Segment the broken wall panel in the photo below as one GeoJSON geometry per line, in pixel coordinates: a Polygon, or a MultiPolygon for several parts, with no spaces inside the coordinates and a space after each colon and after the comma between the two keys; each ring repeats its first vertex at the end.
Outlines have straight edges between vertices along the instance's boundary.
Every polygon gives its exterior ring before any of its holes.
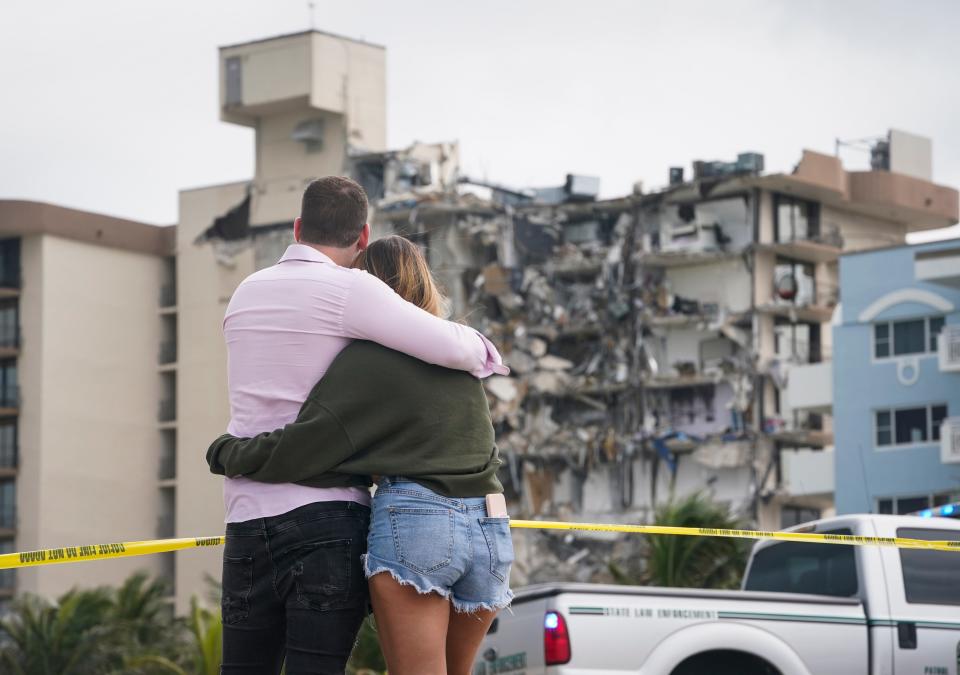
{"type": "Polygon", "coordinates": [[[743,260],[738,257],[711,263],[670,268],[665,271],[664,276],[670,290],[675,296],[698,301],[702,306],[709,305],[735,313],[749,311],[752,305],[751,300],[752,289],[751,276],[743,260]]]}

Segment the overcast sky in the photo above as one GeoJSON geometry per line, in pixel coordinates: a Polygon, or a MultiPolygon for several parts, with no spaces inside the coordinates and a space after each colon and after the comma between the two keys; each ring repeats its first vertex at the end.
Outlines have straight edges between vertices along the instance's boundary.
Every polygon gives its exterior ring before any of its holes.
{"type": "MultiPolygon", "coordinates": [[[[386,45],[388,70],[388,144],[396,148],[417,141],[459,140],[466,173],[518,186],[559,184],[567,172],[599,175],[604,196],[626,193],[637,179],[650,189],[663,185],[670,165],[689,166],[693,159],[731,159],[744,150],[764,153],[768,170],[790,170],[804,148],[833,153],[835,140],[884,134],[890,126],[929,136],[934,140],[934,180],[960,187],[960,1],[862,0],[596,1],[551,0],[417,1],[316,0],[316,28],[386,45]]],[[[30,198],[162,224],[176,223],[178,189],[250,178],[253,172],[253,131],[218,121],[217,46],[309,28],[307,0],[1,0],[0,11],[0,198],[30,198]]],[[[843,154],[849,169],[865,163],[867,155],[843,154]]]]}

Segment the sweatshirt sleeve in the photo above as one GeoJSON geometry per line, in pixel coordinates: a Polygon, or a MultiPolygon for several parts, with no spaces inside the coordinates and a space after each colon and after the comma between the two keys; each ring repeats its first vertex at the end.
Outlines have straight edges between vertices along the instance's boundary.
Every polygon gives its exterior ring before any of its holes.
{"type": "Polygon", "coordinates": [[[365,272],[357,272],[354,277],[343,313],[342,329],[346,337],[368,340],[414,357],[422,361],[452,369],[466,371],[480,378],[496,374],[506,375],[510,371],[503,365],[501,355],[488,339],[473,328],[441,319],[404,300],[381,280],[365,272]]]}
{"type": "Polygon", "coordinates": [[[252,438],[240,438],[226,434],[215,440],[207,450],[207,459],[211,472],[229,477],[244,477],[265,483],[287,483],[307,480],[326,473],[356,452],[353,444],[337,417],[324,405],[308,399],[296,421],[274,431],[262,433],[252,438]]]}

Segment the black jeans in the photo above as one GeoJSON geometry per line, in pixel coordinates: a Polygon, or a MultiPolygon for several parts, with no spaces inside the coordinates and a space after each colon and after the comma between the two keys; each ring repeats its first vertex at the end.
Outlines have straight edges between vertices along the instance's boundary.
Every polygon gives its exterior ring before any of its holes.
{"type": "Polygon", "coordinates": [[[368,607],[367,585],[359,556],[365,554],[370,508],[351,502],[321,502],[305,506],[282,515],[227,525],[222,582],[223,657],[221,674],[278,675],[286,658],[286,675],[342,674],[368,607]]]}

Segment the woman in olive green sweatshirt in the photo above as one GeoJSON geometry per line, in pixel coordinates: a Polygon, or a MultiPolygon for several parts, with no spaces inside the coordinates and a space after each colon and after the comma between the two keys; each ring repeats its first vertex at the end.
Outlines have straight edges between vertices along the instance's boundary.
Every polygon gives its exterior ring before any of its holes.
{"type": "MultiPolygon", "coordinates": [[[[294,482],[317,487],[369,485],[372,474],[379,477],[364,564],[382,647],[391,675],[469,674],[481,642],[497,612],[513,598],[508,585],[513,549],[506,512],[488,513],[487,503],[495,504],[503,489],[495,475],[500,464],[486,397],[481,383],[469,374],[429,364],[373,343],[358,340],[343,350],[311,392],[294,423],[247,440],[225,435],[212,444],[206,456],[212,472],[267,482],[294,482]]],[[[382,279],[403,298],[439,316],[445,303],[418,248],[405,238],[393,236],[375,241],[358,258],[357,266],[382,279]]]]}

